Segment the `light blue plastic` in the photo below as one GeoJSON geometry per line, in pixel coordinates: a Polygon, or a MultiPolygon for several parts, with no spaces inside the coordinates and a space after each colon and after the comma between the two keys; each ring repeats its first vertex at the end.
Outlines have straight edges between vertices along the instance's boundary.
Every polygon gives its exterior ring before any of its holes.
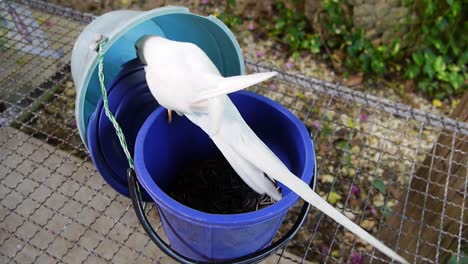
{"type": "Polygon", "coordinates": [[[105,50],[104,73],[106,86],[115,78],[120,71],[123,64],[136,57],[134,46],[135,41],[140,37],[147,34],[159,35],[174,40],[191,42],[196,44],[205,51],[224,76],[244,74],[244,65],[239,46],[232,32],[219,20],[212,16],[205,17],[189,13],[189,9],[182,7],[163,7],[144,12],[127,10],[110,12],[99,17],[90,23],[79,36],[72,51],[71,65],[72,75],[77,92],[75,113],[78,130],[83,141],[87,147],[87,129],[90,116],[95,110],[101,96],[97,73],[98,53],[91,48],[99,35],[103,35],[108,39],[105,50]]]}
{"type": "MultiPolygon", "coordinates": [[[[273,205],[257,211],[243,214],[221,215],[210,214],[192,209],[176,201],[165,193],[179,170],[192,161],[211,157],[220,153],[209,137],[199,128],[185,118],[175,115],[172,123],[168,124],[166,110],[162,106],[151,114],[141,128],[136,139],[135,152],[135,167],[138,179],[149,195],[157,204],[166,234],[172,247],[181,254],[193,259],[203,261],[224,260],[236,258],[252,253],[269,245],[289,208],[298,200],[298,196],[282,185],[283,199],[273,205]]],[[[279,104],[265,97],[249,92],[242,91],[229,95],[246,121],[256,133],[289,168],[295,174],[306,182],[311,182],[314,173],[315,159],[313,144],[305,127],[292,113],[279,104]]]]}

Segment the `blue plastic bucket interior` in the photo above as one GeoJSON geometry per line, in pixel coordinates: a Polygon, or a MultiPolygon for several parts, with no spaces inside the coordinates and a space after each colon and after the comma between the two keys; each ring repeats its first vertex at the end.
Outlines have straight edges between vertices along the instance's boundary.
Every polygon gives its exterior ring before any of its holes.
{"type": "MultiPolygon", "coordinates": [[[[184,117],[174,116],[173,121],[169,126],[164,108],[160,107],[150,115],[138,133],[135,149],[135,166],[138,179],[147,192],[158,206],[166,233],[173,248],[185,256],[199,260],[219,260],[236,258],[256,251],[270,244],[287,211],[298,199],[297,195],[281,184],[283,199],[274,204],[261,210],[242,214],[224,215],[208,214],[188,207],[171,198],[166,192],[180,169],[195,159],[207,159],[220,153],[210,138],[201,130],[184,117]]],[[[306,128],[292,113],[279,104],[267,98],[253,93],[243,91],[229,95],[246,121],[256,133],[289,168],[296,175],[308,183],[312,180],[315,163],[315,157],[312,141],[306,128]]]]}
{"type": "MultiPolygon", "coordinates": [[[[223,76],[230,76],[239,75],[244,73],[244,68],[242,56],[236,39],[226,26],[219,20],[211,16],[205,17],[189,13],[172,13],[174,14],[157,15],[137,25],[130,28],[115,40],[109,42],[110,47],[106,49],[104,61],[104,73],[106,85],[117,76],[121,69],[122,65],[136,57],[134,45],[137,39],[142,36],[148,34],[160,35],[172,40],[190,42],[196,44],[205,52],[218,68],[223,76]]],[[[90,116],[95,110],[101,96],[98,78],[98,68],[96,65],[90,77],[86,89],[77,96],[84,96],[84,99],[78,98],[77,106],[78,124],[80,132],[86,146],[88,146],[86,133],[90,116]],[[80,100],[84,100],[82,109],[80,100]]]]}
{"type": "MultiPolygon", "coordinates": [[[[149,114],[151,114],[159,105],[151,94],[147,87],[144,77],[143,65],[135,60],[126,64],[120,75],[116,77],[117,81],[113,82],[111,86],[107,89],[109,108],[114,115],[121,128],[124,133],[129,151],[133,158],[134,143],[139,130],[149,114]]],[[[125,196],[130,197],[127,180],[126,172],[129,166],[128,161],[123,151],[113,126],[105,113],[102,98],[98,103],[97,107],[90,119],[88,130],[89,153],[97,169],[107,183],[114,189],[125,196]]],[[[150,199],[145,193],[143,196],[146,201],[150,199]]]]}

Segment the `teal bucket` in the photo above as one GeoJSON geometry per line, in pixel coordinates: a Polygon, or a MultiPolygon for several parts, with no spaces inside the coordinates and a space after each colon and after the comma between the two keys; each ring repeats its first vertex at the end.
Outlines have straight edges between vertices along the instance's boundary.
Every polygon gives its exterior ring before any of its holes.
{"type": "Polygon", "coordinates": [[[98,77],[98,54],[96,50],[96,42],[102,36],[106,38],[104,65],[105,83],[107,87],[117,76],[126,62],[136,58],[136,54],[134,46],[137,39],[146,34],[158,35],[172,40],[190,42],[199,46],[210,58],[224,76],[232,76],[244,74],[244,63],[238,43],[231,31],[219,20],[213,16],[206,17],[193,14],[186,8],[169,6],[144,12],[126,10],[110,12],[97,18],[86,27],[77,39],[72,52],[71,65],[72,75],[77,93],[75,107],[76,121],[80,136],[84,144],[88,147],[87,132],[89,118],[95,110],[101,95],[98,77]]]}

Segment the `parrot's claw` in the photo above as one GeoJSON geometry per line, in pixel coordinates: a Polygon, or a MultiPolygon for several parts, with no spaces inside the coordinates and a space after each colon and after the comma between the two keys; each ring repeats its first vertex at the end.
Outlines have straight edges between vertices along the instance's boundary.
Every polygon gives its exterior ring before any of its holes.
{"type": "Polygon", "coordinates": [[[171,123],[172,121],[172,110],[169,110],[168,108],[168,123],[171,123]]]}

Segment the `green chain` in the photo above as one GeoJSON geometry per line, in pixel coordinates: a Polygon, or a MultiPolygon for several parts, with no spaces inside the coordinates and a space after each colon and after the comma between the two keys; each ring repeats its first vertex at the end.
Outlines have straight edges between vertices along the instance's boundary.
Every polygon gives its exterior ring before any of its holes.
{"type": "Polygon", "coordinates": [[[101,90],[105,111],[106,115],[114,126],[117,137],[119,138],[120,144],[126,156],[130,168],[134,169],[134,163],[127,146],[126,140],[121,128],[118,123],[114,116],[109,109],[107,93],[104,82],[103,61],[104,63],[104,46],[107,40],[103,39],[99,44],[99,57],[98,74],[101,90]]]}
{"type": "MultiPolygon", "coordinates": [[[[129,151],[124,134],[117,121],[112,113],[109,108],[108,101],[107,93],[104,82],[104,73],[103,69],[104,59],[104,46],[106,42],[106,39],[103,39],[99,44],[98,72],[98,76],[104,105],[106,115],[114,126],[116,134],[119,138],[120,144],[125,154],[130,168],[134,170],[134,163],[129,151]]],[[[141,191],[138,183],[137,185],[137,192],[141,200],[141,191]]],[[[143,210],[146,211],[146,207],[147,203],[145,201],[143,204],[143,210]]]]}

